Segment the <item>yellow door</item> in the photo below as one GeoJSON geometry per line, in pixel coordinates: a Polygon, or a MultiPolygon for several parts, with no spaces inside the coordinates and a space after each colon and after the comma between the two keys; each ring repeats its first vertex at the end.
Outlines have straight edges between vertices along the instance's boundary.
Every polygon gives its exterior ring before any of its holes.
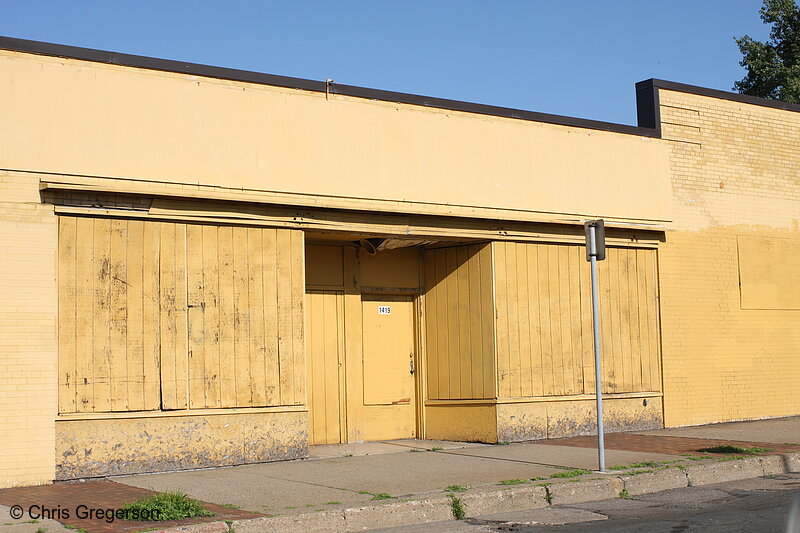
{"type": "Polygon", "coordinates": [[[406,438],[413,438],[416,432],[414,364],[414,317],[412,300],[406,296],[362,295],[363,367],[363,409],[360,423],[364,440],[382,440],[406,438]]]}
{"type": "Polygon", "coordinates": [[[346,442],[345,432],[343,368],[343,293],[336,291],[311,291],[306,293],[307,339],[308,360],[307,369],[309,420],[309,444],[329,444],[346,442]]]}

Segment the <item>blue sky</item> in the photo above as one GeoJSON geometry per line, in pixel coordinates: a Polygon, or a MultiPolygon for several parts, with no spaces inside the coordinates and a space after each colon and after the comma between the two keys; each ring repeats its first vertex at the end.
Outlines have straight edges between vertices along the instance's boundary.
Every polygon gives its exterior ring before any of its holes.
{"type": "Polygon", "coordinates": [[[334,78],[337,82],[628,124],[635,123],[634,82],[653,77],[727,90],[743,75],[733,37],[745,34],[764,40],[770,29],[759,20],[760,0],[672,0],[660,3],[651,0],[493,1],[381,1],[353,1],[143,0],[139,1],[115,0],[1,0],[0,35],[16,37],[314,79],[334,78]]]}

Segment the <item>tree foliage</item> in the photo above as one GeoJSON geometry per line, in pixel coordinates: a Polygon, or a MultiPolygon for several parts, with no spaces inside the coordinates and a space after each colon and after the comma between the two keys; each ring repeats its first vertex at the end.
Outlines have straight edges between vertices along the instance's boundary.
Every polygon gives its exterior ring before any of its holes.
{"type": "Polygon", "coordinates": [[[734,83],[734,89],[743,94],[795,103],[800,103],[800,9],[795,0],[765,0],[759,14],[764,23],[771,24],[770,39],[765,42],[757,41],[746,35],[735,40],[743,56],[739,64],[747,69],[747,74],[743,79],[734,83]]]}

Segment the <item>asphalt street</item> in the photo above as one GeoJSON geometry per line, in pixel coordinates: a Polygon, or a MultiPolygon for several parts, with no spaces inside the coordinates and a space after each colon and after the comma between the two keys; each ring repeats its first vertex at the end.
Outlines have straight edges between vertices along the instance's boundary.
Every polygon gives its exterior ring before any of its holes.
{"type": "Polygon", "coordinates": [[[682,533],[693,532],[727,533],[738,532],[784,532],[793,497],[800,492],[800,474],[789,474],[699,487],[690,487],[624,499],[606,500],[581,504],[477,517],[461,521],[442,522],[409,527],[380,530],[384,532],[482,532],[615,533],[650,532],[682,533]]]}

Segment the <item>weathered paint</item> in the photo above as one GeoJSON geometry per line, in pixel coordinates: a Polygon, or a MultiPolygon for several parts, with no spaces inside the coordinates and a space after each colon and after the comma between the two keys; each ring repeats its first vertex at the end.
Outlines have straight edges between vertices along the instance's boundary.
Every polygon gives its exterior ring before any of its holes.
{"type": "Polygon", "coordinates": [[[308,456],[307,439],[307,413],[300,411],[291,412],[265,412],[249,414],[228,414],[73,420],[58,420],[56,424],[56,479],[61,480],[100,476],[174,470],[302,458],[308,456]]]}
{"type": "Polygon", "coordinates": [[[665,146],[655,140],[629,135],[297,90],[0,50],[0,72],[15,83],[0,86],[0,102],[15,102],[2,108],[5,127],[0,132],[0,157],[4,168],[80,175],[122,178],[278,192],[285,195],[278,203],[304,202],[322,206],[407,212],[412,209],[431,214],[467,213],[471,216],[524,219],[544,213],[596,215],[631,220],[664,221],[670,219],[670,190],[665,146]]]}
{"type": "Polygon", "coordinates": [[[304,291],[302,233],[294,230],[185,224],[117,219],[59,216],[59,321],[60,413],[132,411],[296,405],[305,404],[303,352],[302,300],[304,291]]]}
{"type": "Polygon", "coordinates": [[[426,431],[425,436],[430,439],[493,443],[498,441],[497,420],[495,405],[466,405],[451,404],[447,405],[426,405],[426,431]]]}
{"type": "Polygon", "coordinates": [[[662,131],[670,150],[675,213],[675,220],[659,253],[662,322],[665,422],[669,427],[800,414],[800,315],[797,278],[800,248],[800,113],[668,90],[659,90],[662,131]]]}
{"type": "MultiPolygon", "coordinates": [[[[567,399],[556,401],[517,403],[503,403],[497,405],[497,437],[499,441],[515,442],[547,438],[555,438],[597,434],[596,404],[593,399],[567,399]]],[[[604,425],[607,432],[630,431],[663,428],[662,404],[660,396],[641,398],[607,398],[604,402],[604,425]]]]}

